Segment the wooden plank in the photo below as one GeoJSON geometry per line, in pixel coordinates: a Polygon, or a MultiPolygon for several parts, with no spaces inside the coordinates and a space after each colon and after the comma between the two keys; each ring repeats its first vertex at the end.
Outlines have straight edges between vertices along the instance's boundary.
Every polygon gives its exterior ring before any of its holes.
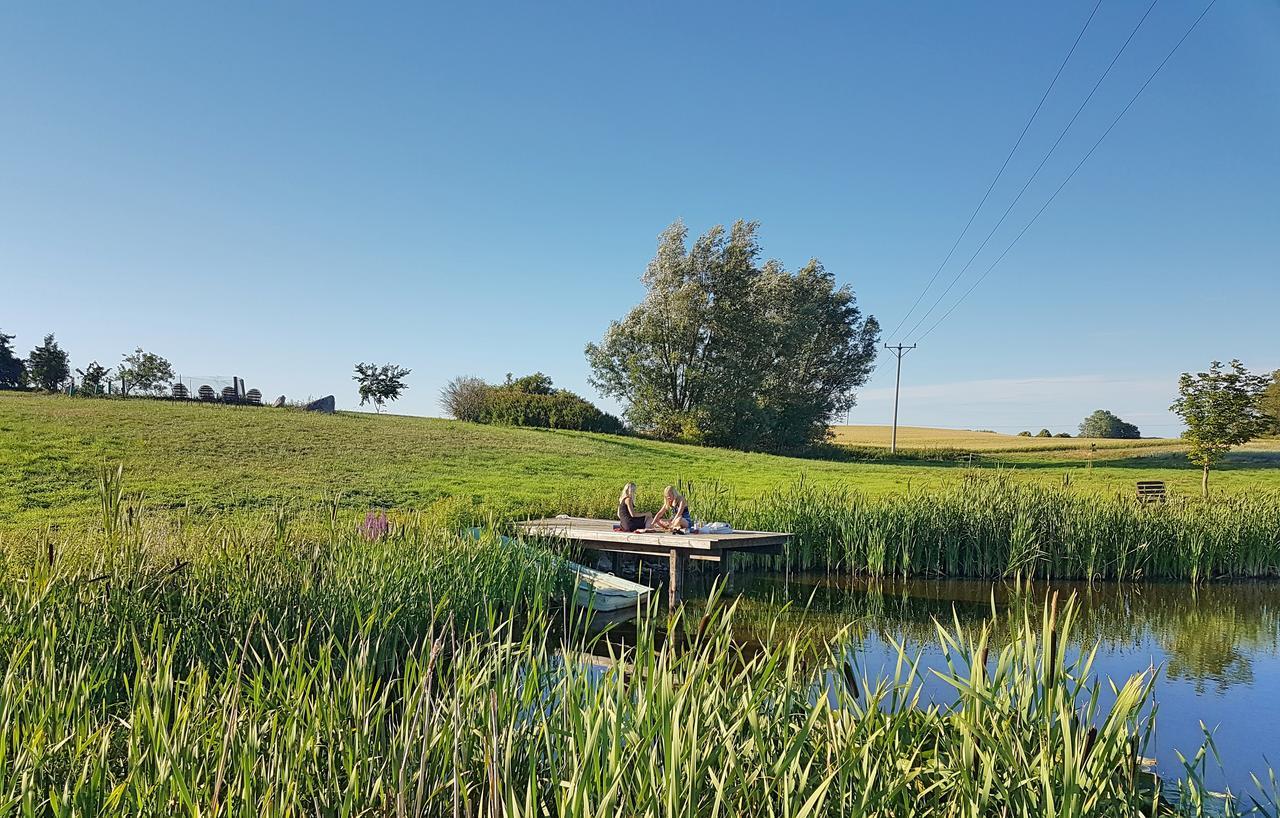
{"type": "MultiPolygon", "coordinates": [[[[634,544],[619,544],[604,542],[578,541],[582,548],[613,554],[627,554],[660,558],[667,557],[672,549],[668,547],[640,543],[634,544]]],[[[683,551],[689,558],[707,561],[719,561],[721,557],[721,551],[690,551],[686,549],[676,549],[683,551]]]]}

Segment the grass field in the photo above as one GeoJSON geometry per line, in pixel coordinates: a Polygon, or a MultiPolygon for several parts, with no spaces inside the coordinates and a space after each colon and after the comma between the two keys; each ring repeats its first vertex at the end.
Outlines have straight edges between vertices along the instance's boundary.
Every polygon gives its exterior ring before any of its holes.
{"type": "MultiPolygon", "coordinates": [[[[743,494],[703,494],[709,514],[717,502],[749,526],[753,515],[797,533],[791,563],[886,575],[1182,577],[1275,575],[1280,495],[1244,491],[1278,484],[1269,452],[1245,457],[1222,475],[1236,493],[1226,502],[1175,501],[1148,506],[1086,492],[1122,488],[1135,473],[1122,456],[1062,487],[1063,460],[985,475],[988,463],[803,461],[602,436],[477,426],[441,420],[2,394],[0,403],[0,815],[410,816],[789,815],[1138,815],[1162,808],[1153,780],[1139,771],[1155,734],[1154,670],[1106,685],[1074,638],[1075,604],[1053,600],[1039,623],[1029,618],[1002,631],[939,628],[926,648],[946,657],[937,679],[956,695],[933,704],[904,650],[895,679],[861,671],[851,631],[826,641],[792,628],[757,644],[737,640],[732,610],[708,603],[697,616],[645,617],[626,647],[594,639],[561,615],[570,580],[558,551],[489,536],[459,536],[415,509],[606,501],[628,477],[653,490],[676,476],[729,483],[743,494]],[[385,530],[357,526],[369,504],[396,507],[385,530]],[[140,510],[103,462],[128,464],[128,490],[146,494],[140,510]],[[894,490],[910,481],[929,481],[937,492],[894,490]],[[609,662],[583,661],[607,649],[609,662]]],[[[1181,815],[1242,814],[1252,802],[1207,800],[1195,761],[1164,782],[1181,815]]],[[[1257,815],[1276,815],[1272,790],[1259,796],[1257,815]]],[[[1164,466],[1164,472],[1194,486],[1194,470],[1164,466]]]]}
{"type": "MultiPolygon", "coordinates": [[[[324,501],[340,494],[345,507],[427,508],[442,502],[552,511],[572,497],[614,497],[623,481],[638,481],[643,502],[652,502],[663,484],[682,480],[726,486],[742,498],[756,496],[803,478],[814,486],[840,486],[872,496],[951,486],[969,467],[956,459],[932,461],[918,457],[857,462],[806,460],[584,433],[481,426],[439,419],[348,413],[327,416],[282,410],[133,400],[96,400],[0,392],[0,530],[27,529],[93,519],[98,505],[97,477],[104,462],[125,464],[128,489],[144,493],[152,509],[192,506],[201,511],[264,510],[284,501],[324,501]]],[[[1146,449],[1105,450],[1094,457],[1069,451],[982,453],[972,467],[1013,473],[1016,479],[1058,486],[1068,474],[1073,490],[1129,494],[1137,478],[1165,479],[1176,493],[1197,494],[1199,474],[1171,443],[1146,449]]],[[[1213,478],[1214,489],[1228,493],[1280,488],[1280,452],[1274,444],[1259,444],[1234,455],[1213,478]]]]}

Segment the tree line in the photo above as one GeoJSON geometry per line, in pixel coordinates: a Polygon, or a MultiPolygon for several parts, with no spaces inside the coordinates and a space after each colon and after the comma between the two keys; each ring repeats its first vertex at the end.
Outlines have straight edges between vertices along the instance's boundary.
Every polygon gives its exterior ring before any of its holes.
{"type": "MultiPolygon", "coordinates": [[[[874,368],[880,329],[876,317],[863,314],[849,285],[840,286],[817,258],[790,272],[779,260],[764,260],[756,222],[739,220],[728,229],[718,225],[691,241],[688,229],[679,220],[660,234],[655,254],[643,273],[644,300],[608,327],[603,338],[585,346],[593,386],[622,403],[625,423],[572,392],[556,388],[543,372],[493,385],[473,376],[454,379],[442,393],[442,406],[455,418],[479,422],[609,432],[632,431],[657,438],[750,450],[801,453],[829,439],[831,418],[849,409],[874,368]]],[[[1209,469],[1231,448],[1264,434],[1280,434],[1280,370],[1269,375],[1253,374],[1235,360],[1227,366],[1214,361],[1207,372],[1182,374],[1172,409],[1184,420],[1191,462],[1203,467],[1206,493],[1209,469]]],[[[23,359],[14,354],[13,336],[0,332],[0,388],[30,388],[57,391],[74,382],[69,357],[51,333],[23,359]]],[[[82,393],[97,394],[114,375],[124,393],[160,394],[174,376],[166,359],[138,348],[112,369],[93,362],[76,371],[82,393]]],[[[372,403],[377,411],[403,394],[408,368],[360,363],[354,370],[362,405],[372,403]]],[[[1080,437],[1137,438],[1140,431],[1108,410],[1097,410],[1079,425],[1080,437]]]]}
{"type": "Polygon", "coordinates": [[[44,336],[42,343],[32,349],[25,358],[17,357],[13,343],[17,336],[0,331],[0,389],[32,389],[54,392],[76,385],[80,394],[100,394],[106,391],[109,383],[118,382],[121,394],[160,395],[174,378],[173,368],[165,358],[139,348],[123,356],[121,362],[114,367],[104,367],[95,360],[80,368],[72,370],[70,355],[57,342],[53,332],[44,336]]]}

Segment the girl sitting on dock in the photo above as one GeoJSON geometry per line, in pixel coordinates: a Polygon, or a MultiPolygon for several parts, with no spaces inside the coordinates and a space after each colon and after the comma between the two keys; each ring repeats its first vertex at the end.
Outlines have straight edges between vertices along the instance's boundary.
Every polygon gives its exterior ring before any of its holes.
{"type": "Polygon", "coordinates": [[[634,506],[635,502],[636,483],[628,482],[624,487],[619,499],[618,516],[621,530],[625,532],[644,532],[652,522],[649,514],[636,514],[634,506]]]}
{"type": "Polygon", "coordinates": [[[652,521],[651,526],[655,529],[688,534],[692,529],[692,519],[686,498],[671,485],[664,488],[664,504],[652,521]]]}

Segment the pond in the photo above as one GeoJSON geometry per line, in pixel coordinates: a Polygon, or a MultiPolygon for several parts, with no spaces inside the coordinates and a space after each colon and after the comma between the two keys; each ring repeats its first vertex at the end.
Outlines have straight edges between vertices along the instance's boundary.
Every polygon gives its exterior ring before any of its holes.
{"type": "Polygon", "coordinates": [[[731,588],[740,608],[734,625],[743,640],[762,639],[768,624],[781,616],[783,624],[830,636],[847,627],[858,665],[870,676],[892,676],[898,654],[891,641],[903,643],[910,654],[921,654],[926,697],[945,698],[947,687],[926,671],[929,667],[946,668],[935,637],[935,618],[949,626],[957,616],[962,626],[978,626],[994,613],[1002,626],[1010,617],[1028,615],[1038,623],[1046,601],[1055,591],[1063,601],[1074,593],[1081,607],[1072,641],[1077,646],[1099,644],[1094,671],[1119,682],[1154,665],[1160,671],[1155,689],[1158,727],[1153,752],[1161,775],[1178,776],[1183,768],[1176,752],[1189,756],[1204,742],[1204,727],[1211,731],[1221,765],[1211,759],[1203,774],[1206,785],[1218,791],[1228,786],[1239,795],[1257,792],[1249,773],[1256,772],[1265,781],[1267,768],[1280,765],[1280,583],[1252,582],[1213,584],[1196,588],[1184,583],[1111,584],[1037,583],[1031,586],[964,580],[872,582],[823,574],[765,574],[738,574],[731,588]]]}

